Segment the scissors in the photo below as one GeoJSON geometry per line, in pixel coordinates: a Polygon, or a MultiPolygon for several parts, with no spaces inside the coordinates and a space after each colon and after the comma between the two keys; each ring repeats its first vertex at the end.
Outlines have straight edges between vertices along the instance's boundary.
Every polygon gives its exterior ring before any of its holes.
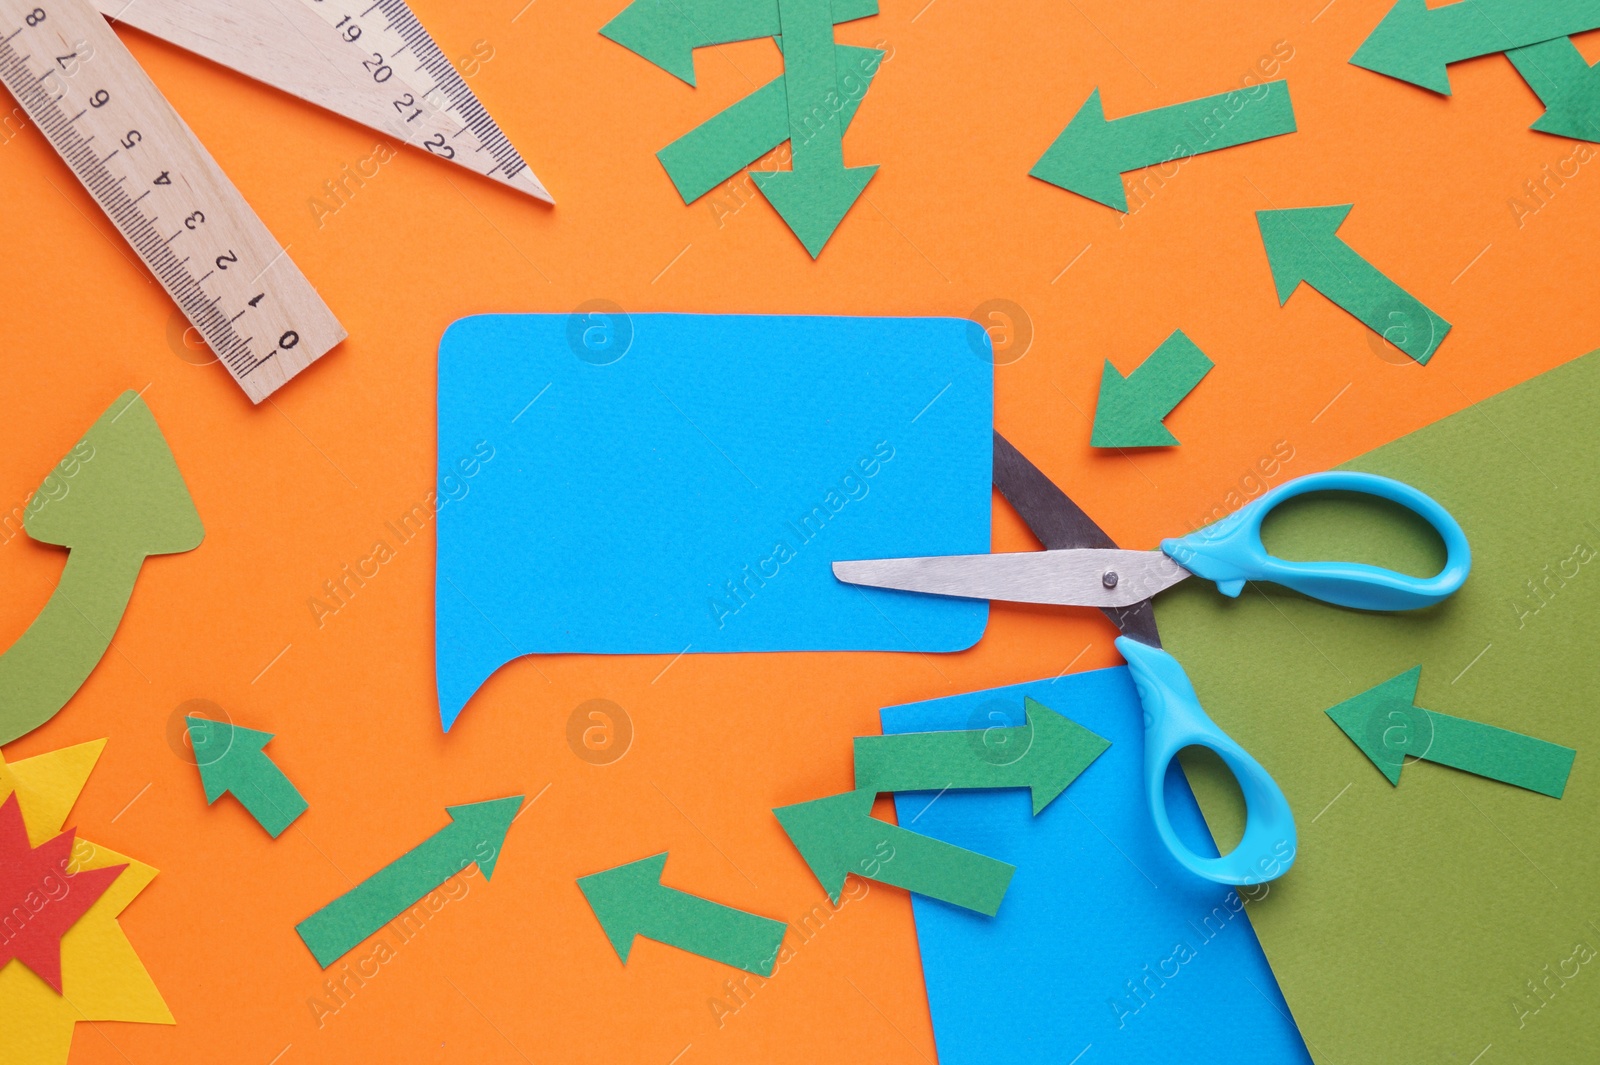
{"type": "Polygon", "coordinates": [[[837,579],[864,586],[970,598],[1102,608],[1123,633],[1114,643],[1128,664],[1142,704],[1145,730],[1144,787],[1158,835],[1178,862],[1197,875],[1218,883],[1241,885],[1277,879],[1293,864],[1297,841],[1293,815],[1281,789],[1259,762],[1208,717],[1180,663],[1161,647],[1150,597],[1192,575],[1215,582],[1222,594],[1237,598],[1247,581],[1270,581],[1329,604],[1370,611],[1403,611],[1428,607],[1452,595],[1467,578],[1471,561],[1468,541],[1458,522],[1433,499],[1407,484],[1372,474],[1336,471],[1312,474],[1283,483],[1214,524],[1183,537],[1163,540],[1157,551],[1121,550],[1076,504],[1000,434],[994,434],[994,483],[1044,545],[1045,551],[834,562],[837,579]],[[1373,496],[1405,507],[1424,519],[1446,544],[1446,562],[1439,573],[1425,579],[1351,561],[1294,562],[1269,555],[1259,533],[1265,515],[1289,499],[1323,490],[1373,496]],[[1198,745],[1216,752],[1235,777],[1247,803],[1247,824],[1239,844],[1225,856],[1210,858],[1195,854],[1173,831],[1165,804],[1164,776],[1180,749],[1198,745]]]}

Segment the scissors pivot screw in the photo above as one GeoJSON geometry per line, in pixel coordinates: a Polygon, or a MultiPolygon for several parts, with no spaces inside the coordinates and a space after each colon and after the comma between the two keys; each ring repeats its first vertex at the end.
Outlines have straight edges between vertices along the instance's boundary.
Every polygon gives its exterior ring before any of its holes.
{"type": "Polygon", "coordinates": [[[1117,587],[1119,579],[1118,574],[1113,570],[1107,570],[1102,577],[1102,582],[1105,587],[1109,589],[1117,587]]]}

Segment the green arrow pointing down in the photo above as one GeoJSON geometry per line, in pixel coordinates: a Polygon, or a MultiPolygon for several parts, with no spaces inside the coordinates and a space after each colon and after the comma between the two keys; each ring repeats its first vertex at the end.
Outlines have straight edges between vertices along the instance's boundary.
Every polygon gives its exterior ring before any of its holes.
{"type": "Polygon", "coordinates": [[[991,916],[997,912],[1016,867],[977,853],[873,818],[870,811],[876,794],[875,789],[862,789],[773,810],[782,826],[833,902],[838,903],[848,873],[902,888],[991,916]]]}
{"type": "Polygon", "coordinates": [[[1448,95],[1451,91],[1447,68],[1450,63],[1527,46],[1600,27],[1600,0],[1464,0],[1429,9],[1424,0],[1398,0],[1352,57],[1352,64],[1448,95]]]}
{"type": "Polygon", "coordinates": [[[476,864],[486,880],[492,878],[504,839],[524,797],[512,797],[446,808],[453,823],[297,925],[296,931],[324,969],[468,865],[476,864]]]}
{"type": "Polygon", "coordinates": [[[49,721],[67,703],[103,657],[122,618],[147,556],[191,551],[201,543],[204,531],[187,489],[153,415],[136,392],[128,391],[117,398],[32,496],[24,514],[24,528],[33,540],[71,549],[55,591],[30,626],[0,658],[0,744],[8,743],[49,721]]]}
{"type": "Polygon", "coordinates": [[[1104,367],[1090,443],[1096,447],[1144,447],[1177,445],[1179,441],[1164,427],[1163,420],[1197,385],[1213,366],[1212,362],[1182,331],[1175,331],[1132,373],[1125,378],[1108,359],[1104,367]]]}
{"type": "Polygon", "coordinates": [[[275,839],[308,808],[300,793],[264,751],[264,746],[274,738],[273,734],[192,716],[187,718],[188,730],[208,804],[214,804],[223,794],[231,792],[268,834],[275,839]]]}
{"type": "Polygon", "coordinates": [[[771,975],[786,928],[786,923],[741,911],[660,884],[668,853],[663,853],[577,879],[579,885],[622,963],[627,963],[635,936],[642,936],[762,976],[771,975]]]}
{"type": "Polygon", "coordinates": [[[1031,171],[1030,175],[1126,213],[1128,206],[1121,176],[1125,172],[1294,132],[1296,125],[1287,82],[1275,81],[1107,121],[1097,87],[1031,171]]]}
{"type": "Polygon", "coordinates": [[[1421,667],[1411,669],[1325,712],[1391,782],[1398,786],[1405,757],[1434,762],[1560,799],[1576,754],[1573,749],[1500,728],[1420,708],[1414,705],[1421,667]]]}
{"type": "Polygon", "coordinates": [[[1037,815],[1110,745],[1109,741],[1030,698],[1024,697],[1025,724],[1012,727],[861,737],[854,740],[855,781],[857,789],[877,792],[1020,787],[1031,789],[1033,813],[1037,815]]]}
{"type": "Polygon", "coordinates": [[[837,107],[831,102],[837,83],[830,0],[778,0],[783,31],[787,110],[792,154],[792,170],[752,174],[757,186],[815,259],[878,168],[874,166],[846,168],[842,156],[842,124],[837,107]]]}
{"type": "Polygon", "coordinates": [[[1531,126],[1534,130],[1559,136],[1600,143],[1600,72],[1590,66],[1570,39],[1559,38],[1508,51],[1506,55],[1546,108],[1545,114],[1531,126]]]}
{"type": "MultiPolygon", "coordinates": [[[[779,0],[635,0],[602,28],[600,33],[691,85],[695,85],[693,54],[695,48],[780,34],[779,0]]],[[[825,3],[823,14],[834,22],[845,22],[878,14],[878,0],[833,0],[831,14],[825,3]]]]}
{"type": "Polygon", "coordinates": [[[1285,304],[1302,280],[1416,360],[1425,365],[1452,326],[1376,269],[1335,234],[1353,206],[1349,205],[1257,211],[1258,223],[1281,305],[1285,304]]]}

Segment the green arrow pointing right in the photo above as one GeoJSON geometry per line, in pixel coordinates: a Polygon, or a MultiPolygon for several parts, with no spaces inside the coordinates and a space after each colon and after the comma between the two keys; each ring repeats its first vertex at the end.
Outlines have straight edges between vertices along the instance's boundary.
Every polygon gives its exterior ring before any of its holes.
{"type": "Polygon", "coordinates": [[[1545,114],[1531,126],[1534,130],[1564,137],[1600,143],[1600,70],[1589,65],[1570,38],[1559,38],[1508,51],[1506,55],[1546,108],[1545,114]]]}
{"type": "Polygon", "coordinates": [[[273,734],[198,717],[187,717],[188,730],[208,805],[215,803],[223,794],[231,792],[269,835],[275,839],[308,808],[300,793],[264,751],[264,746],[274,738],[273,734]]]}
{"type": "Polygon", "coordinates": [[[1576,754],[1573,749],[1500,728],[1420,708],[1414,705],[1422,667],[1418,666],[1330,709],[1325,712],[1395,786],[1407,757],[1441,764],[1560,799],[1576,754]]]}
{"type": "Polygon", "coordinates": [[[1173,446],[1180,442],[1164,427],[1163,420],[1198,384],[1213,366],[1212,361],[1180,330],[1170,335],[1134,372],[1125,377],[1107,359],[1103,371],[1091,438],[1091,446],[1111,448],[1173,446]]]}
{"type": "Polygon", "coordinates": [[[1425,364],[1450,330],[1450,324],[1372,266],[1335,234],[1354,205],[1257,211],[1257,219],[1281,306],[1303,280],[1418,362],[1425,364]]]}

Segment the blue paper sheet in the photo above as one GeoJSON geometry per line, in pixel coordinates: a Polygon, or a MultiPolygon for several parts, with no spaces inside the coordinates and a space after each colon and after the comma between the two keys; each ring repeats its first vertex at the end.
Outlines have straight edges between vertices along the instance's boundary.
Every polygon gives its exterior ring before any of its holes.
{"type": "MultiPolygon", "coordinates": [[[[1142,791],[1142,712],[1126,666],[883,709],[884,733],[982,728],[1023,724],[1023,696],[1031,697],[1110,740],[1113,745],[1036,818],[1026,790],[899,794],[895,802],[900,825],[1014,864],[1018,868],[998,917],[990,919],[916,895],[913,906],[940,1065],[1165,1063],[1297,1065],[1311,1062],[1245,913],[1251,898],[1287,888],[1275,883],[1235,890],[1192,877],[1166,853],[1152,825],[1142,791]]],[[[1176,769],[1167,778],[1168,808],[1176,830],[1202,853],[1215,855],[1189,787],[1176,769]]]]}
{"type": "Polygon", "coordinates": [[[991,507],[992,356],[985,333],[966,319],[591,314],[482,316],[457,321],[442,338],[439,362],[438,495],[436,597],[436,667],[442,719],[447,730],[471,695],[498,667],[520,655],[540,653],[678,653],[825,650],[957,651],[978,641],[987,622],[987,603],[856,588],[835,581],[829,565],[836,559],[988,551],[991,507]]]}

